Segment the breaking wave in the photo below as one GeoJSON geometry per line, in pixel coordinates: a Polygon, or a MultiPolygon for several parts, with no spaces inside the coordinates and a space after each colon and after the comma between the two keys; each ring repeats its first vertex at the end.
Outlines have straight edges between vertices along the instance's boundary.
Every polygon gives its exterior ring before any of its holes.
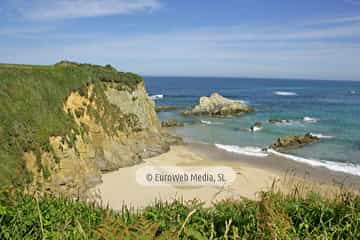
{"type": "Polygon", "coordinates": [[[218,122],[214,122],[206,120],[201,120],[199,121],[203,124],[210,125],[221,125],[224,123],[218,122]]]}
{"type": "Polygon", "coordinates": [[[319,133],[311,133],[311,135],[317,137],[321,139],[333,139],[334,137],[330,135],[326,135],[319,133]]]}
{"type": "Polygon", "coordinates": [[[226,145],[220,144],[216,144],[214,145],[218,148],[226,151],[235,153],[249,156],[262,157],[267,157],[268,155],[266,152],[262,151],[262,149],[258,147],[242,147],[234,145],[226,145]]]}
{"type": "Polygon", "coordinates": [[[297,96],[297,93],[293,92],[281,91],[277,91],[273,92],[274,95],[283,96],[297,96]]]}
{"type": "Polygon", "coordinates": [[[164,97],[164,95],[162,94],[157,94],[159,95],[154,95],[150,96],[150,99],[154,100],[163,99],[164,97]]]}
{"type": "Polygon", "coordinates": [[[319,120],[320,119],[316,118],[305,116],[303,119],[304,122],[313,123],[315,123],[319,121],[319,120]]]}
{"type": "Polygon", "coordinates": [[[288,154],[281,153],[276,151],[273,149],[268,149],[268,152],[278,156],[282,157],[298,162],[307,164],[312,166],[319,167],[323,167],[333,171],[346,173],[354,175],[360,176],[360,165],[351,164],[338,162],[328,161],[324,160],[308,159],[288,154]]]}
{"type": "Polygon", "coordinates": [[[249,129],[249,131],[254,132],[256,132],[261,130],[264,128],[255,126],[254,127],[249,129]]]}
{"type": "Polygon", "coordinates": [[[269,149],[265,151],[258,147],[242,147],[234,145],[215,144],[216,147],[226,151],[243,155],[258,157],[265,157],[269,156],[269,153],[274,155],[295,161],[301,163],[316,167],[323,167],[332,171],[345,173],[353,175],[360,176],[360,165],[338,162],[328,161],[324,160],[310,159],[305,158],[288,154],[278,152],[273,149],[269,149]]]}

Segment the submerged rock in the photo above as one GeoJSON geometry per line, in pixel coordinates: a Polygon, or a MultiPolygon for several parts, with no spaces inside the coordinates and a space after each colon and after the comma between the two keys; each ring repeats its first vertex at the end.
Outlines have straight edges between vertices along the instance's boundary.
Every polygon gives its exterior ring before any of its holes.
{"type": "Polygon", "coordinates": [[[161,106],[156,106],[155,109],[156,112],[168,111],[172,111],[178,109],[178,107],[177,106],[165,105],[159,105],[161,106]]]}
{"type": "Polygon", "coordinates": [[[165,120],[161,122],[161,126],[164,127],[183,127],[184,125],[185,124],[174,119],[168,119],[170,120],[165,120]]]}
{"type": "Polygon", "coordinates": [[[306,133],[305,135],[291,135],[278,138],[276,142],[273,143],[270,147],[270,148],[277,149],[282,149],[299,147],[316,142],[320,139],[310,133],[306,133]]]}
{"type": "Polygon", "coordinates": [[[269,119],[269,123],[273,124],[277,124],[290,123],[292,122],[292,120],[284,119],[269,119]]]}
{"type": "Polygon", "coordinates": [[[201,97],[199,101],[199,105],[195,106],[191,111],[184,112],[185,115],[218,115],[222,116],[238,114],[243,113],[253,112],[254,110],[253,108],[239,101],[226,98],[217,93],[213,93],[210,97],[204,97],[206,96],[201,97]]]}
{"type": "Polygon", "coordinates": [[[261,122],[257,122],[250,127],[250,131],[253,132],[258,131],[262,129],[262,123],[261,122]]]}

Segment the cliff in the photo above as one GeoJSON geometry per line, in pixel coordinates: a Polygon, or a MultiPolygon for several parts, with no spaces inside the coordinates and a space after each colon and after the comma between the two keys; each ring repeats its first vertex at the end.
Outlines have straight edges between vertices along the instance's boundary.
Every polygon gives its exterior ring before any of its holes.
{"type": "Polygon", "coordinates": [[[171,136],[161,129],[160,123],[155,112],[154,104],[147,94],[142,79],[135,74],[119,72],[110,66],[105,67],[67,62],[61,62],[52,66],[4,65],[0,65],[0,97],[1,101],[0,148],[0,163],[2,167],[0,174],[2,185],[26,185],[31,190],[37,189],[55,192],[62,192],[72,195],[82,193],[101,181],[101,173],[114,170],[141,162],[145,158],[160,154],[168,150],[170,144],[179,143],[179,139],[171,136]]]}

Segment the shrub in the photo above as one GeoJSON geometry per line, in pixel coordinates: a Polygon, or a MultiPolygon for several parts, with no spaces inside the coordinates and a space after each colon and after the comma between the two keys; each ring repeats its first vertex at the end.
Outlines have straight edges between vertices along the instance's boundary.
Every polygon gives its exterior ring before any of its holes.
{"type": "Polygon", "coordinates": [[[17,191],[13,192],[7,191],[0,193],[0,239],[30,239],[53,238],[78,239],[360,239],[360,198],[354,195],[340,196],[334,199],[325,199],[316,194],[310,194],[304,197],[297,197],[271,192],[264,193],[260,201],[244,200],[228,200],[219,202],[210,207],[205,207],[202,202],[195,200],[186,202],[178,200],[171,202],[157,202],[140,211],[135,211],[124,206],[121,212],[116,212],[108,208],[103,208],[93,203],[86,203],[81,201],[47,195],[41,197],[26,195],[17,191]]]}

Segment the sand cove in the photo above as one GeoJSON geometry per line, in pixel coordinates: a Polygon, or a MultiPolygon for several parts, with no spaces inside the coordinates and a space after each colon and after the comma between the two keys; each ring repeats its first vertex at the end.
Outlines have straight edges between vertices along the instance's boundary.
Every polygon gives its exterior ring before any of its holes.
{"type": "Polygon", "coordinates": [[[172,146],[170,151],[161,155],[147,159],[142,163],[134,166],[122,168],[116,171],[104,174],[102,178],[103,182],[91,191],[97,192],[100,195],[102,203],[116,210],[120,210],[124,204],[137,209],[147,206],[157,200],[167,201],[171,201],[175,199],[181,199],[185,201],[196,199],[203,201],[208,205],[214,202],[226,199],[237,199],[241,198],[256,199],[260,196],[261,191],[266,191],[274,187],[285,192],[290,191],[296,186],[301,186],[302,190],[314,190],[328,195],[337,193],[344,187],[357,191],[360,184],[360,177],[335,172],[325,169],[312,167],[277,157],[260,158],[244,156],[227,152],[206,144],[188,142],[183,145],[172,146]],[[146,166],[224,166],[231,167],[236,174],[236,178],[234,182],[227,186],[173,186],[169,185],[165,186],[146,186],[139,184],[136,180],[136,173],[138,169],[146,166]]]}

